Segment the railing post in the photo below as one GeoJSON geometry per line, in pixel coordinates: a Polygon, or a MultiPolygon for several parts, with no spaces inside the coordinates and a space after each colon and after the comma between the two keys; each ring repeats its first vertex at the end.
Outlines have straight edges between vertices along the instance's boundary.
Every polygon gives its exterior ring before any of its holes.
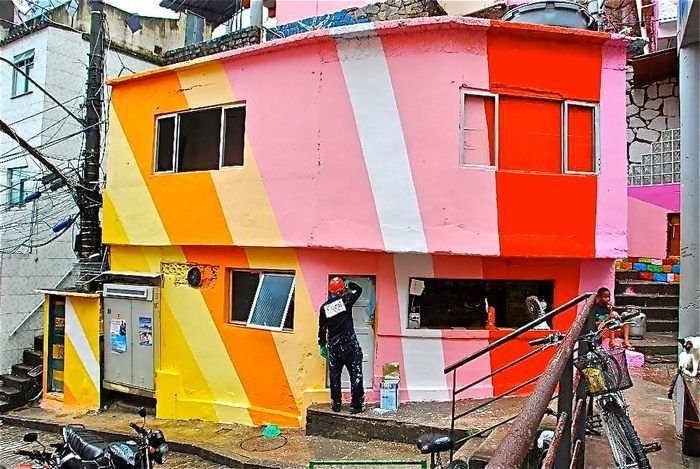
{"type": "MultiPolygon", "coordinates": [[[[581,421],[577,429],[577,433],[572,441],[578,440],[581,443],[576,443],[579,447],[579,456],[576,462],[577,469],[583,469],[585,460],[586,438],[586,421],[589,415],[592,415],[592,399],[586,395],[586,388],[584,380],[580,378],[576,391],[575,389],[576,402],[579,398],[583,398],[585,407],[581,421]]],[[[596,317],[590,309],[584,332],[589,332],[596,329],[596,317]]],[[[587,353],[589,348],[587,342],[579,341],[579,355],[587,353]]]]}
{"type": "MultiPolygon", "coordinates": [[[[572,402],[573,404],[573,357],[571,354],[568,359],[559,381],[559,395],[557,403],[557,411],[560,416],[564,413],[569,416],[573,415],[572,402]]],[[[568,468],[571,460],[571,422],[574,420],[570,418],[568,422],[564,427],[562,435],[562,439],[557,450],[554,468],[559,469],[568,468]]]]}

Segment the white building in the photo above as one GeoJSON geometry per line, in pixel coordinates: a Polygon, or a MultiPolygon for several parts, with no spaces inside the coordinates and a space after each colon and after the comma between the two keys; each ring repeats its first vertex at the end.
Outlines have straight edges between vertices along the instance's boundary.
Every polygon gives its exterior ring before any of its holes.
{"type": "MultiPolygon", "coordinates": [[[[65,187],[52,191],[41,179],[50,173],[6,135],[0,132],[0,374],[8,373],[12,365],[21,361],[22,351],[32,346],[34,337],[40,329],[42,296],[35,293],[35,289],[56,287],[70,272],[76,260],[73,251],[74,236],[77,231],[77,223],[67,229],[56,239],[42,247],[36,247],[57,235],[52,228],[78,211],[65,187]],[[42,193],[34,202],[25,199],[38,190],[42,193]]],[[[0,56],[25,71],[34,81],[79,118],[83,118],[89,49],[90,7],[87,1],[81,0],[77,11],[70,11],[65,4],[21,25],[13,27],[0,10],[0,56]]],[[[0,119],[9,124],[17,134],[39,149],[64,172],[78,171],[82,142],[81,125],[48,96],[8,64],[0,59],[0,119]]],[[[162,52],[211,37],[211,26],[199,17],[187,19],[187,15],[180,15],[180,19],[138,18],[141,29],[134,33],[127,25],[128,13],[105,4],[106,27],[109,33],[105,58],[106,79],[155,67],[162,52]]]]}

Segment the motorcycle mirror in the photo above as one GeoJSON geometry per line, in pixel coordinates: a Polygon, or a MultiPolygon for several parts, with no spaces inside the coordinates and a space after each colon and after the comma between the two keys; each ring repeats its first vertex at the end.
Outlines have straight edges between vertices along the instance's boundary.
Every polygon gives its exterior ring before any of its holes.
{"type": "Polygon", "coordinates": [[[26,433],[23,438],[23,441],[29,443],[33,443],[37,441],[38,441],[38,433],[32,432],[28,433],[26,433]]]}
{"type": "Polygon", "coordinates": [[[142,418],[146,418],[147,414],[147,412],[145,408],[143,407],[139,409],[139,416],[142,418]]]}

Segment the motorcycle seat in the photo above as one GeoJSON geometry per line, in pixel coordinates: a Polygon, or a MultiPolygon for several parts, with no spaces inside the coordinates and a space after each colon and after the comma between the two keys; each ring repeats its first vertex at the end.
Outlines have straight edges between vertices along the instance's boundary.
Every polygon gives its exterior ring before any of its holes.
{"type": "Polygon", "coordinates": [[[64,427],[64,438],[70,449],[74,453],[84,460],[95,460],[102,456],[109,445],[104,439],[97,434],[84,428],[64,427]]]}
{"type": "Polygon", "coordinates": [[[448,435],[440,434],[426,434],[419,437],[417,441],[417,446],[422,454],[430,454],[443,452],[451,450],[454,448],[454,442],[448,435]]]}

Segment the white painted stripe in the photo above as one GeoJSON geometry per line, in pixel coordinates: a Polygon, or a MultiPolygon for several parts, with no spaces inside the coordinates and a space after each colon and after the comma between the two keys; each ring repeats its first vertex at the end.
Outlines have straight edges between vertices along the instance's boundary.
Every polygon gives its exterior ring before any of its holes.
{"type": "Polygon", "coordinates": [[[415,188],[388,65],[380,39],[375,34],[367,37],[336,38],[336,45],[352,106],[386,250],[390,252],[428,252],[415,188]]]}
{"type": "Polygon", "coordinates": [[[397,290],[398,294],[401,326],[403,333],[402,344],[404,363],[404,369],[403,373],[410,400],[447,400],[449,395],[446,378],[443,372],[445,365],[444,353],[442,343],[442,331],[425,329],[415,330],[407,330],[409,302],[409,278],[414,277],[420,277],[433,278],[434,272],[431,255],[407,254],[395,254],[394,259],[394,264],[397,290]]]}
{"type": "Polygon", "coordinates": [[[85,369],[94,385],[96,390],[100,390],[99,380],[100,372],[99,365],[76,313],[70,298],[66,298],[65,309],[65,331],[85,369]]]}

